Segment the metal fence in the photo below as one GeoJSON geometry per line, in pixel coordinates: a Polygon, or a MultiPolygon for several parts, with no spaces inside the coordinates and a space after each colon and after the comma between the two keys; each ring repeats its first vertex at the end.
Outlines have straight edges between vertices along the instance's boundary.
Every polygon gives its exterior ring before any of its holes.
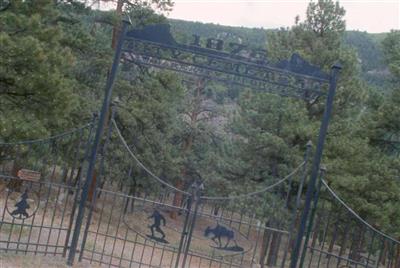
{"type": "Polygon", "coordinates": [[[124,267],[309,267],[380,267],[399,268],[399,242],[372,227],[347,206],[323,180],[320,164],[332,108],[340,66],[334,64],[330,76],[295,54],[290,59],[273,64],[268,63],[264,52],[251,50],[240,44],[231,44],[224,49],[223,41],[209,38],[206,47],[201,46],[200,37],[196,36],[192,45],[177,44],[166,25],[154,25],[128,30],[128,24],[124,22],[116,50],[114,61],[107,80],[105,96],[96,129],[94,122],[74,130],[46,139],[14,143],[0,143],[0,251],[28,254],[61,255],[68,258],[67,264],[72,265],[77,254],[80,260],[105,266],[124,267]],[[107,124],[113,85],[120,60],[124,63],[170,70],[183,74],[294,98],[304,102],[311,102],[326,95],[326,104],[312,163],[309,145],[303,161],[283,178],[275,178],[255,192],[225,196],[207,196],[207,187],[201,179],[193,178],[177,189],[171,182],[160,177],[143,163],[125,140],[111,114],[111,123],[107,124]],[[142,184],[137,183],[137,176],[143,176],[142,184]]]}
{"type": "Polygon", "coordinates": [[[44,254],[61,255],[65,256],[68,249],[69,238],[74,221],[74,212],[77,204],[83,166],[86,151],[93,124],[88,124],[81,128],[58,135],[47,139],[35,140],[17,143],[0,143],[0,207],[0,249],[6,252],[44,254]]]}
{"type": "Polygon", "coordinates": [[[109,141],[105,143],[110,147],[102,157],[102,166],[96,180],[105,182],[101,187],[97,187],[86,224],[80,249],[79,259],[110,266],[127,267],[216,267],[286,266],[289,259],[288,251],[293,246],[293,237],[294,221],[299,218],[299,211],[297,195],[301,180],[305,178],[304,161],[284,178],[278,179],[255,192],[225,197],[206,196],[203,183],[194,179],[184,190],[180,190],[154,174],[142,163],[127,144],[113,120],[114,131],[109,132],[109,141]],[[147,186],[135,189],[131,187],[135,179],[131,177],[135,169],[147,186]]]}
{"type": "Polygon", "coordinates": [[[304,243],[305,248],[301,261],[301,265],[305,267],[381,267],[396,268],[400,267],[400,241],[397,240],[385,234],[365,221],[338,196],[325,180],[321,179],[319,189],[314,199],[314,206],[312,210],[311,222],[304,243]]]}
{"type": "MultiPolygon", "coordinates": [[[[79,260],[112,267],[289,267],[304,205],[304,180],[307,176],[307,165],[311,147],[305,155],[305,160],[284,178],[277,179],[254,192],[227,196],[207,196],[207,186],[195,179],[183,190],[178,189],[149,170],[129,146],[120,132],[116,123],[112,121],[100,153],[101,157],[96,169],[96,174],[86,205],[87,209],[77,247],[71,248],[71,238],[76,222],[76,212],[80,202],[79,198],[83,183],[88,154],[88,147],[92,134],[92,124],[48,139],[1,145],[0,178],[0,251],[8,253],[67,256],[72,250],[79,256],[79,260]],[[147,185],[134,185],[133,173],[139,171],[147,185]]],[[[321,178],[318,190],[314,195],[310,221],[306,234],[302,239],[301,256],[298,267],[379,267],[398,268],[400,260],[400,243],[367,223],[350,208],[321,178]]]]}

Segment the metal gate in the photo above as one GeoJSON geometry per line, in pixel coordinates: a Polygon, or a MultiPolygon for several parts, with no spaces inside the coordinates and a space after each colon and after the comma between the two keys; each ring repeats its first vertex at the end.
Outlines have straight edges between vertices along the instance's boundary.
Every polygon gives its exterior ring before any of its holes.
{"type": "MultiPolygon", "coordinates": [[[[106,266],[125,267],[287,267],[290,263],[303,205],[301,188],[307,175],[307,164],[311,147],[306,152],[304,161],[288,175],[252,193],[222,197],[205,196],[205,186],[198,180],[194,179],[182,190],[177,189],[151,172],[131,150],[114,120],[108,132],[108,140],[103,147],[97,180],[107,182],[90,194],[91,202],[86,204],[90,213],[84,218],[85,223],[76,252],[81,260],[106,266]],[[149,185],[137,185],[127,184],[135,169],[141,170],[149,185]],[[129,165],[117,166],[121,158],[130,159],[129,165]],[[179,195],[181,202],[174,206],[174,198],[179,195]],[[118,157],[114,155],[115,150],[122,152],[118,157]]],[[[66,256],[71,250],[71,234],[74,229],[76,209],[79,203],[79,191],[82,187],[82,173],[92,124],[48,139],[1,145],[1,162],[0,251],[7,253],[66,256]]],[[[320,173],[319,184],[315,193],[307,233],[302,239],[302,249],[298,266],[303,267],[378,267],[398,268],[400,259],[400,242],[386,235],[367,223],[348,206],[333,190],[323,178],[324,173],[320,173]]]]}
{"type": "Polygon", "coordinates": [[[378,267],[396,268],[400,267],[400,241],[389,236],[372,226],[364,220],[340,198],[328,184],[322,176],[319,181],[318,187],[315,193],[310,218],[310,223],[303,241],[303,249],[299,264],[300,267],[363,267],[367,268],[378,267]]]}
{"type": "MultiPolygon", "coordinates": [[[[139,29],[128,29],[128,23],[124,22],[106,87],[106,93],[93,140],[89,131],[86,144],[80,138],[74,154],[68,154],[62,141],[63,135],[48,139],[50,151],[33,157],[33,161],[43,162],[43,166],[26,162],[23,168],[38,178],[25,178],[17,174],[3,175],[3,180],[19,180],[20,187],[14,188],[16,193],[10,193],[10,183],[6,184],[7,197],[1,226],[12,226],[5,241],[5,250],[11,249],[10,244],[15,243],[17,253],[22,244],[27,253],[32,243],[30,234],[25,242],[21,241],[26,223],[31,229],[39,228],[39,237],[34,244],[34,252],[47,254],[50,248],[57,254],[68,255],[68,264],[72,266],[77,252],[80,260],[84,259],[112,266],[203,266],[285,265],[289,254],[284,250],[294,247],[295,257],[299,250],[297,241],[303,237],[304,228],[300,228],[296,238],[293,234],[299,220],[304,225],[307,217],[313,189],[316,179],[326,133],[336,84],[337,66],[330,77],[295,54],[290,59],[273,64],[269,63],[263,50],[252,50],[240,44],[224,45],[223,41],[209,38],[203,48],[201,38],[195,35],[192,45],[178,44],[172,36],[167,25],[152,25],[139,29]],[[298,169],[303,171],[302,182],[295,191],[292,185],[293,174],[258,192],[250,193],[246,196],[212,197],[203,196],[201,181],[193,180],[183,189],[175,188],[158,177],[139,162],[139,167],[157,183],[150,184],[138,191],[125,191],[123,184],[115,185],[121,178],[131,176],[133,166],[118,167],[117,161],[107,162],[108,146],[119,146],[112,140],[118,138],[124,152],[138,162],[115,124],[114,135],[111,126],[104,132],[113,86],[119,62],[176,71],[182,74],[272,93],[305,101],[312,101],[326,94],[328,88],[327,106],[316,150],[308,196],[303,216],[298,214],[301,210],[298,197],[294,203],[290,197],[297,190],[301,196],[306,170],[298,169]],[[14,223],[17,219],[22,221],[18,240],[14,241],[14,223]],[[285,219],[277,218],[273,210],[294,212],[285,219]],[[57,214],[56,205],[62,199],[64,207],[61,215],[57,214]],[[64,179],[69,170],[71,178],[76,177],[74,182],[64,179]],[[53,230],[57,230],[59,238],[53,243],[53,230]],[[254,211],[250,208],[260,205],[262,209],[254,211]],[[103,133],[107,133],[106,142],[102,143],[103,133]],[[10,205],[13,201],[16,207],[11,212],[10,205]],[[103,185],[107,181],[114,181],[112,185],[103,185]],[[74,160],[66,161],[71,155],[75,155],[74,160]],[[53,213],[51,217],[47,217],[49,210],[53,213]],[[59,246],[59,240],[64,241],[63,245],[59,246]],[[67,155],[59,157],[60,152],[67,155]],[[49,157],[53,162],[47,163],[49,157]]],[[[37,155],[42,142],[29,142],[30,146],[21,145],[21,149],[11,153],[4,151],[4,158],[14,158],[14,164],[26,157],[20,151],[27,149],[37,155]]],[[[67,136],[83,132],[79,130],[71,132],[67,136]]],[[[111,155],[111,160],[121,156],[111,155]]],[[[11,166],[3,161],[5,167],[11,166]]]]}
{"type": "Polygon", "coordinates": [[[399,242],[385,235],[366,223],[346,205],[320,177],[320,162],[331,112],[339,66],[334,66],[330,76],[293,54],[292,59],[270,64],[264,51],[249,49],[241,44],[224,45],[224,41],[210,38],[203,42],[199,36],[195,36],[191,45],[178,44],[170,33],[167,25],[152,25],[139,29],[130,29],[125,21],[106,86],[106,93],[99,119],[78,129],[47,139],[0,145],[1,190],[0,251],[68,256],[68,264],[73,265],[76,254],[82,260],[106,266],[125,267],[290,267],[308,266],[344,267],[399,267],[399,242]],[[267,92],[307,101],[326,96],[326,106],[312,163],[309,145],[303,161],[283,178],[278,178],[254,192],[224,196],[207,196],[207,187],[199,177],[191,176],[182,187],[176,188],[173,183],[156,175],[137,157],[119,129],[112,112],[110,124],[105,129],[112,92],[112,88],[120,62],[148,67],[171,70],[182,74],[267,92]],[[307,192],[303,201],[303,185],[307,185],[307,192]],[[143,176],[140,184],[136,183],[135,176],[143,176]]]}
{"type": "Polygon", "coordinates": [[[69,239],[74,223],[74,213],[77,205],[84,166],[85,158],[93,126],[93,122],[82,127],[50,138],[14,143],[0,143],[0,250],[13,253],[30,253],[43,255],[61,255],[65,257],[69,248],[69,239]]]}
{"type": "MultiPolygon", "coordinates": [[[[295,54],[290,59],[273,64],[269,63],[264,50],[252,50],[241,44],[231,43],[225,46],[223,40],[208,38],[203,48],[200,36],[194,36],[193,44],[187,45],[177,43],[171,34],[168,25],[151,25],[138,29],[129,29],[129,22],[124,21],[116,50],[113,64],[107,82],[105,96],[87,173],[87,178],[93,178],[101,138],[112,94],[112,89],[119,63],[139,65],[153,69],[157,68],[174,71],[184,75],[195,76],[206,79],[294,98],[309,102],[326,95],[326,105],[321,125],[304,204],[301,216],[292,218],[291,231],[298,226],[297,233],[286,236],[287,249],[281,262],[283,268],[289,251],[291,256],[290,267],[297,267],[301,246],[305,233],[314,191],[318,176],[320,164],[334,98],[338,73],[340,69],[339,65],[333,66],[331,75],[327,75],[318,68],[310,64],[295,54]]],[[[174,193],[174,196],[186,194],[185,199],[181,196],[178,200],[187,200],[187,211],[182,210],[188,214],[181,229],[182,236],[179,244],[175,266],[184,265],[197,259],[196,265],[202,266],[202,258],[208,258],[211,267],[214,259],[220,259],[219,265],[237,266],[259,264],[263,267],[266,252],[256,253],[257,248],[253,248],[253,257],[245,256],[244,252],[251,252],[244,246],[229,243],[237,242],[235,238],[243,237],[243,241],[255,234],[251,223],[248,224],[248,235],[242,233],[242,221],[237,228],[232,225],[238,215],[243,215],[246,222],[255,216],[242,214],[244,207],[252,203],[252,198],[244,201],[241,209],[236,203],[217,201],[201,197],[198,191],[188,196],[188,191],[181,193],[174,193]],[[203,225],[207,225],[203,236],[211,236],[212,249],[208,253],[200,253],[192,249],[191,243],[201,236],[203,225]],[[223,214],[218,217],[215,207],[231,214],[231,218],[223,214]],[[228,240],[223,247],[221,240],[223,237],[228,240]],[[180,258],[182,250],[185,253],[181,262],[180,258]],[[188,253],[193,253],[188,261],[188,253]],[[199,210],[208,212],[198,214],[199,210]]],[[[268,233],[272,231],[270,224],[275,231],[272,235],[273,251],[267,261],[275,265],[279,257],[279,244],[284,233],[280,228],[285,223],[265,215],[257,215],[263,226],[257,226],[255,233],[264,228],[262,247],[267,248],[268,233]]],[[[85,203],[88,197],[89,187],[93,183],[92,179],[86,181],[82,191],[82,196],[71,244],[71,248],[77,248],[80,237],[81,228],[85,214],[85,203]]],[[[149,219],[154,219],[151,229],[153,237],[155,229],[164,240],[164,233],[160,228],[161,221],[165,218],[160,211],[165,205],[159,203],[160,208],[155,208],[149,219]]],[[[90,229],[91,215],[97,203],[93,203],[84,235],[80,257],[84,252],[88,232],[90,229]]],[[[67,263],[72,264],[76,253],[71,250],[67,263]]],[[[143,249],[138,265],[142,265],[143,258],[147,259],[143,249]]],[[[176,199],[168,209],[178,210],[176,199]]],[[[113,262],[113,255],[108,254],[110,266],[113,262]]],[[[100,262],[103,260],[105,247],[103,247],[100,262]]],[[[258,246],[260,240],[258,234],[255,239],[258,246]]],[[[104,235],[105,245],[108,235],[107,231],[104,235]]],[[[144,249],[147,240],[141,242],[144,249]]],[[[95,245],[91,259],[95,256],[95,245]]],[[[163,251],[169,246],[163,245],[163,251]]],[[[268,198],[264,196],[263,204],[268,198]]],[[[202,183],[193,182],[196,186],[202,183]]],[[[183,189],[172,189],[179,192],[183,189]]],[[[116,208],[110,207],[112,212],[116,208]]],[[[173,256],[170,263],[174,263],[173,256]]],[[[124,143],[127,150],[130,148],[124,143]]],[[[154,242],[153,249],[157,248],[154,242]]],[[[150,259],[154,258],[152,253],[150,259]]],[[[152,266],[151,262],[146,264],[152,266]]],[[[151,202],[156,202],[153,198],[151,202]]]]}
{"type": "Polygon", "coordinates": [[[204,196],[206,186],[197,177],[192,177],[185,186],[185,190],[180,190],[156,175],[144,165],[129,146],[119,130],[116,122],[112,120],[102,155],[96,180],[105,182],[94,193],[81,240],[78,259],[109,266],[122,267],[232,267],[271,266],[284,267],[288,264],[289,254],[284,254],[292,247],[294,240],[293,232],[295,220],[299,218],[300,204],[298,196],[299,182],[305,179],[306,165],[304,161],[284,178],[276,180],[258,191],[241,195],[234,195],[227,197],[204,196]],[[139,174],[141,186],[136,182],[139,178],[133,178],[133,174],[139,174]]]}

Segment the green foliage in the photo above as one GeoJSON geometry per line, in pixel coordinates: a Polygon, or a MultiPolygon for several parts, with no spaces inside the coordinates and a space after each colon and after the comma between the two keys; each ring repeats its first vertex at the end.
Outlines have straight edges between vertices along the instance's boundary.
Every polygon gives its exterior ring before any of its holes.
{"type": "Polygon", "coordinates": [[[171,26],[171,30],[176,37],[178,41],[184,43],[189,44],[193,41],[191,36],[194,34],[198,35],[204,38],[213,38],[222,39],[227,44],[230,42],[241,43],[255,47],[259,47],[264,45],[266,41],[265,30],[261,28],[252,28],[252,29],[241,27],[236,27],[217,25],[210,23],[205,24],[198,22],[194,22],[171,19],[170,18],[169,22],[171,26]]]}
{"type": "MultiPolygon", "coordinates": [[[[324,107],[324,100],[320,98],[313,102],[303,102],[200,79],[191,82],[189,86],[182,86],[181,81],[188,78],[171,73],[122,63],[114,91],[115,118],[124,136],[139,159],[157,175],[169,182],[184,188],[199,176],[205,181],[207,195],[233,195],[260,189],[286,175],[302,161],[307,140],[315,140],[324,107]]],[[[233,42],[249,44],[252,48],[266,45],[271,62],[286,59],[294,52],[328,72],[333,63],[340,61],[343,67],[335,100],[334,115],[330,128],[323,162],[327,167],[327,178],[334,189],[366,219],[385,230],[396,233],[400,218],[399,203],[400,189],[398,180],[399,164],[398,154],[386,148],[399,138],[400,94],[395,85],[385,95],[368,87],[361,77],[367,79],[365,74],[383,69],[378,42],[383,37],[383,55],[395,78],[400,77],[400,34],[394,31],[385,37],[356,32],[345,32],[344,10],[334,1],[320,0],[309,4],[306,18],[290,28],[277,30],[249,29],[171,20],[173,33],[179,41],[190,43],[192,34],[223,39],[226,43],[233,42]]],[[[28,1],[16,0],[0,12],[0,112],[0,138],[7,141],[45,136],[87,121],[99,109],[105,82],[113,53],[111,42],[114,27],[118,28],[121,17],[118,13],[92,10],[78,1],[28,1]]],[[[155,187],[144,172],[136,165],[113,135],[105,158],[106,180],[113,182],[119,180],[121,187],[141,184],[146,188],[155,187]],[[130,179],[125,175],[132,168],[130,179]]],[[[135,27],[167,21],[154,10],[162,12],[172,7],[169,0],[129,1],[123,9],[129,14],[135,27]]],[[[259,215],[268,212],[283,220],[288,217],[283,209],[271,209],[270,202],[284,209],[285,204],[276,193],[226,205],[233,208],[246,207],[259,215]]],[[[386,81],[375,84],[386,86],[386,81]]]]}
{"type": "MultiPolygon", "coordinates": [[[[278,41],[283,39],[278,35],[291,35],[294,33],[285,29],[269,29],[255,28],[233,27],[213,24],[170,19],[169,22],[174,35],[179,42],[189,44],[193,41],[192,37],[193,33],[206,38],[210,37],[222,39],[226,44],[230,42],[241,43],[256,48],[263,48],[268,41],[268,46],[274,45],[274,47],[270,47],[270,52],[274,51],[268,56],[273,60],[277,58],[287,58],[291,51],[285,42],[278,41]]],[[[385,90],[388,78],[385,70],[386,66],[380,44],[386,34],[374,34],[356,31],[346,31],[341,37],[344,46],[356,50],[356,55],[361,67],[362,77],[368,84],[379,87],[379,90],[385,90]]],[[[326,20],[328,18],[319,18],[314,20],[322,19],[326,20]]],[[[336,9],[335,5],[330,9],[336,9]]]]}
{"type": "MultiPolygon", "coordinates": [[[[87,5],[92,6],[96,4],[103,3],[113,3],[117,2],[128,8],[135,9],[144,9],[164,11],[169,11],[171,10],[173,6],[173,2],[170,0],[117,0],[119,1],[111,0],[89,0],[85,1],[87,5]]],[[[74,4],[74,1],[70,1],[73,2],[74,4]]]]}
{"type": "Polygon", "coordinates": [[[392,156],[399,156],[400,152],[400,126],[398,120],[400,113],[400,91],[397,83],[400,77],[400,33],[397,31],[391,31],[382,42],[384,55],[391,71],[394,77],[393,78],[394,83],[392,85],[391,91],[383,97],[382,103],[375,109],[375,113],[372,117],[372,140],[373,144],[379,147],[392,156]]]}
{"type": "MultiPolygon", "coordinates": [[[[116,86],[117,103],[115,108],[116,112],[116,121],[121,129],[122,133],[141,161],[154,172],[162,177],[171,183],[175,182],[179,176],[180,158],[178,158],[180,149],[174,141],[178,128],[176,120],[178,113],[177,107],[179,107],[183,92],[181,87],[173,74],[165,73],[158,73],[152,74],[145,71],[141,71],[132,66],[129,68],[124,68],[118,83],[116,86]],[[130,80],[123,79],[125,71],[131,73],[136,71],[141,74],[130,80]]],[[[132,166],[134,160],[132,158],[125,155],[119,162],[114,159],[109,159],[110,165],[132,166]]],[[[133,165],[135,167],[132,176],[142,183],[147,180],[142,170],[135,165],[133,165]]],[[[118,176],[124,179],[125,176],[118,176]]],[[[112,154],[110,158],[115,158],[112,154]]],[[[112,170],[117,170],[113,166],[112,170]]],[[[118,149],[124,151],[126,149],[118,149]]]]}
{"type": "Polygon", "coordinates": [[[341,34],[345,31],[345,21],[343,20],[345,13],[344,8],[339,5],[339,2],[328,1],[324,0],[319,0],[316,2],[312,2],[308,5],[306,13],[306,21],[303,25],[305,29],[318,35],[322,37],[328,36],[331,40],[333,44],[331,45],[338,45],[340,41],[341,34]]]}
{"type": "Polygon", "coordinates": [[[390,70],[395,76],[400,77],[400,31],[391,31],[387,36],[382,42],[385,59],[386,61],[389,65],[390,70]]]}
{"type": "MultiPolygon", "coordinates": [[[[366,219],[387,230],[393,231],[393,227],[399,223],[390,222],[392,217],[387,210],[396,209],[395,204],[387,200],[398,200],[399,187],[395,182],[396,169],[391,159],[382,154],[378,148],[373,147],[370,141],[375,137],[366,128],[371,128],[372,118],[377,109],[383,112],[384,108],[379,108],[382,103],[374,103],[367,94],[371,92],[360,79],[360,68],[355,51],[342,42],[345,31],[344,10],[336,3],[330,0],[321,0],[310,4],[307,10],[307,18],[302,22],[298,21],[291,29],[285,29],[268,34],[268,52],[277,60],[288,57],[292,52],[296,52],[316,65],[321,66],[327,71],[334,62],[339,61],[343,66],[341,73],[334,105],[334,113],[328,136],[323,163],[327,166],[327,178],[344,198],[348,202],[366,219]],[[368,103],[373,107],[367,107],[368,103]],[[380,210],[383,206],[386,210],[380,210]]],[[[314,122],[318,122],[322,113],[322,100],[307,105],[308,115],[314,122]]],[[[393,117],[386,116],[388,126],[393,124],[393,117]]],[[[381,123],[386,122],[382,119],[374,121],[381,123]]],[[[382,129],[379,125],[376,129],[382,129]]],[[[391,111],[395,113],[396,109],[391,111]]]]}
{"type": "Polygon", "coordinates": [[[266,93],[260,93],[246,92],[241,95],[238,111],[231,124],[232,135],[237,138],[232,139],[233,147],[232,156],[226,176],[232,180],[238,180],[242,183],[263,182],[271,182],[286,175],[302,161],[302,157],[304,150],[304,146],[312,134],[312,125],[308,119],[305,107],[300,103],[284,98],[266,93]]]}
{"type": "Polygon", "coordinates": [[[383,52],[379,41],[376,40],[373,35],[366,32],[352,31],[346,31],[344,35],[344,43],[355,48],[356,48],[358,57],[363,73],[370,71],[376,70],[380,70],[386,68],[383,59],[383,52]]]}
{"type": "Polygon", "coordinates": [[[74,79],[65,75],[74,61],[71,49],[62,44],[63,33],[58,24],[59,14],[54,7],[53,1],[46,1],[12,1],[7,9],[0,13],[0,52],[1,56],[0,71],[1,98],[0,103],[1,110],[0,119],[1,124],[0,133],[0,138],[4,140],[16,140],[47,135],[56,129],[65,128],[71,126],[70,121],[71,114],[76,110],[78,103],[78,98],[76,94],[74,79]]]}

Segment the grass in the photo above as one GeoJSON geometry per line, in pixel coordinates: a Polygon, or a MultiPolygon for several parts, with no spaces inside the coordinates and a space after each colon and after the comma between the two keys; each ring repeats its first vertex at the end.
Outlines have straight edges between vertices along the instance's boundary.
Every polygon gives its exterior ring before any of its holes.
{"type": "Polygon", "coordinates": [[[24,237],[28,235],[29,233],[29,226],[25,226],[8,224],[3,224],[1,227],[1,232],[3,233],[10,234],[11,231],[11,237],[17,237],[21,235],[21,237],[24,237]]]}
{"type": "MultiPolygon", "coordinates": [[[[23,268],[27,267],[42,268],[72,268],[66,264],[66,260],[60,256],[54,256],[32,255],[27,255],[11,253],[0,253],[0,268],[23,268]]],[[[81,262],[83,263],[78,263],[71,267],[75,268],[97,268],[100,266],[91,264],[87,262],[81,262]]]]}

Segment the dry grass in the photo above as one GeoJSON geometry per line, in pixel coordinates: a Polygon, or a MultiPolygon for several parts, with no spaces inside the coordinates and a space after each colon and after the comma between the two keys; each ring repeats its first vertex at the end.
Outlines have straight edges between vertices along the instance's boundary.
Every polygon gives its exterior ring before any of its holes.
{"type": "MultiPolygon", "coordinates": [[[[134,268],[139,267],[170,267],[175,264],[177,257],[177,249],[181,236],[184,219],[184,214],[173,220],[167,216],[171,208],[160,206],[156,207],[166,216],[167,224],[163,229],[169,244],[157,243],[147,238],[145,234],[150,234],[149,227],[153,221],[148,218],[154,208],[151,202],[136,202],[134,210],[125,214],[124,209],[127,197],[120,195],[103,193],[94,210],[92,219],[83,253],[83,263],[76,262],[75,268],[86,267],[100,267],[117,266],[134,268]]],[[[0,196],[0,248],[7,248],[8,252],[0,252],[0,267],[67,267],[65,258],[60,257],[63,252],[74,196],[66,194],[55,186],[48,191],[46,187],[41,190],[41,194],[46,194],[46,203],[41,195],[40,202],[31,201],[31,207],[40,206],[34,216],[25,220],[14,220],[5,209],[5,194],[0,196]],[[34,255],[36,252],[47,252],[46,256],[34,255]],[[14,241],[23,242],[19,245],[14,241]]],[[[212,248],[213,242],[204,236],[205,227],[216,225],[216,219],[202,216],[198,216],[192,239],[191,250],[193,254],[189,254],[187,264],[191,267],[230,267],[230,263],[241,262],[243,267],[256,267],[260,257],[260,245],[263,235],[263,229],[250,224],[238,224],[219,221],[235,230],[237,243],[244,249],[245,253],[232,257],[234,253],[212,248]]],[[[318,267],[318,262],[321,267],[337,267],[337,261],[330,262],[325,256],[320,259],[317,253],[311,260],[311,267],[318,267]]],[[[286,248],[287,237],[283,234],[278,255],[278,265],[280,265],[286,248]]],[[[9,212],[18,200],[19,195],[12,195],[9,200],[9,212]]],[[[335,247],[333,253],[338,253],[339,248],[335,247]]],[[[239,220],[239,215],[233,216],[239,220]]],[[[287,260],[285,266],[290,265],[287,260]]],[[[289,253],[286,260],[290,259],[289,253]]],[[[311,258],[309,253],[306,258],[311,258]]]]}
{"type": "MultiPolygon", "coordinates": [[[[66,265],[66,262],[64,258],[57,256],[45,256],[25,255],[10,253],[0,253],[0,268],[25,268],[29,267],[40,268],[72,268],[66,265]]],[[[83,261],[83,262],[74,264],[73,268],[96,268],[100,266],[83,261]]]]}
{"type": "MultiPolygon", "coordinates": [[[[125,197],[109,194],[103,194],[95,208],[83,254],[84,260],[102,264],[106,266],[111,264],[126,267],[135,267],[137,263],[143,263],[149,266],[169,267],[176,262],[177,254],[176,249],[179,245],[181,237],[184,214],[174,220],[168,217],[168,208],[159,208],[167,218],[167,226],[163,228],[169,244],[156,243],[146,238],[146,234],[150,234],[149,227],[152,223],[148,216],[154,208],[151,203],[140,207],[138,202],[133,212],[124,214],[123,209],[125,201],[125,197]]],[[[40,191],[40,203],[34,195],[30,193],[30,211],[34,211],[36,206],[40,207],[33,216],[25,220],[13,219],[8,213],[14,209],[14,205],[19,199],[20,194],[14,193],[7,199],[8,206],[5,206],[5,194],[0,199],[0,216],[2,220],[0,227],[0,248],[9,249],[7,254],[3,253],[1,260],[4,267],[26,267],[25,263],[31,263],[38,267],[64,267],[65,259],[59,257],[63,250],[73,202],[73,195],[64,195],[65,190],[54,187],[48,188],[44,187],[40,191]],[[26,253],[37,254],[34,252],[43,252],[54,256],[48,257],[32,256],[26,253]],[[64,196],[60,203],[60,195],[64,196]]],[[[213,242],[202,235],[206,227],[215,225],[215,221],[207,218],[199,217],[196,223],[191,248],[197,254],[216,257],[221,260],[222,253],[210,247],[213,242]]],[[[221,263],[190,255],[188,260],[189,266],[203,267],[218,267],[221,263]]],[[[252,242],[242,236],[237,236],[237,243],[248,250],[253,247],[252,242]]],[[[256,233],[252,233],[249,238],[255,239],[256,233]]],[[[250,264],[245,257],[244,262],[250,264]]],[[[228,252],[221,252],[229,255],[228,252]]]]}

